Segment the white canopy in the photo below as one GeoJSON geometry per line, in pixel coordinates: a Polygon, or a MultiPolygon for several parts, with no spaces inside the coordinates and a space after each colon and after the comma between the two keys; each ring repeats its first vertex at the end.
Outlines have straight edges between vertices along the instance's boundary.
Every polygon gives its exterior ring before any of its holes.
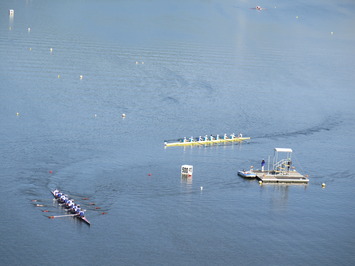
{"type": "Polygon", "coordinates": [[[288,148],[275,148],[275,151],[278,152],[285,152],[292,153],[292,149],[288,148]]]}

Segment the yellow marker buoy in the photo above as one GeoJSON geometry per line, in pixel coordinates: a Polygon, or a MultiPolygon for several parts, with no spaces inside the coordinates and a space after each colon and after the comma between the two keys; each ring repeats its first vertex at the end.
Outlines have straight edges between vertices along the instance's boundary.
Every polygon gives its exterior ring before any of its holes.
{"type": "Polygon", "coordinates": [[[261,184],[263,183],[260,179],[259,184],[259,185],[263,185],[261,184]]]}
{"type": "Polygon", "coordinates": [[[326,186],[326,184],[324,183],[322,183],[322,188],[325,188],[326,186]]]}

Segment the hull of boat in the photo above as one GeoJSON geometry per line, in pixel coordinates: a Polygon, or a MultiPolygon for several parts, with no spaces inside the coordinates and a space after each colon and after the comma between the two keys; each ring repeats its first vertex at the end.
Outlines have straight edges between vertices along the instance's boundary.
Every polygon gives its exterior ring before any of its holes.
{"type": "Polygon", "coordinates": [[[166,141],[165,146],[191,146],[210,145],[219,144],[223,143],[240,142],[251,139],[249,138],[251,137],[235,137],[237,138],[229,139],[220,139],[216,140],[198,141],[190,141],[182,142],[184,141],[176,142],[167,142],[166,141]]]}
{"type": "Polygon", "coordinates": [[[244,178],[256,178],[256,174],[248,171],[238,171],[238,175],[244,178]]]}

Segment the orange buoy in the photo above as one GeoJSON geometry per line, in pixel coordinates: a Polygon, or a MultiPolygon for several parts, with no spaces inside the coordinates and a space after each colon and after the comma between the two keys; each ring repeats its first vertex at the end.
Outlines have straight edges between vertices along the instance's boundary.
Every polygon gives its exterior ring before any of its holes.
{"type": "Polygon", "coordinates": [[[101,207],[95,207],[95,209],[101,209],[101,207]]]}
{"type": "Polygon", "coordinates": [[[52,174],[54,172],[51,170],[48,172],[52,174]]]}
{"type": "Polygon", "coordinates": [[[103,212],[100,214],[104,215],[108,213],[107,212],[103,212]]]}

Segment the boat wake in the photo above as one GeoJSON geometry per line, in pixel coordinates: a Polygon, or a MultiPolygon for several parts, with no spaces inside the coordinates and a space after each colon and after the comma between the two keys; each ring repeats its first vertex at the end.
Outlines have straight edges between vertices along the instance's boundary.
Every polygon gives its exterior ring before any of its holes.
{"type": "Polygon", "coordinates": [[[290,132],[283,132],[271,134],[266,134],[261,136],[257,136],[252,139],[276,139],[281,138],[294,137],[302,135],[306,136],[315,134],[324,131],[330,131],[342,124],[343,122],[344,121],[340,120],[338,116],[336,116],[327,119],[320,124],[304,129],[294,131],[290,132]]]}

